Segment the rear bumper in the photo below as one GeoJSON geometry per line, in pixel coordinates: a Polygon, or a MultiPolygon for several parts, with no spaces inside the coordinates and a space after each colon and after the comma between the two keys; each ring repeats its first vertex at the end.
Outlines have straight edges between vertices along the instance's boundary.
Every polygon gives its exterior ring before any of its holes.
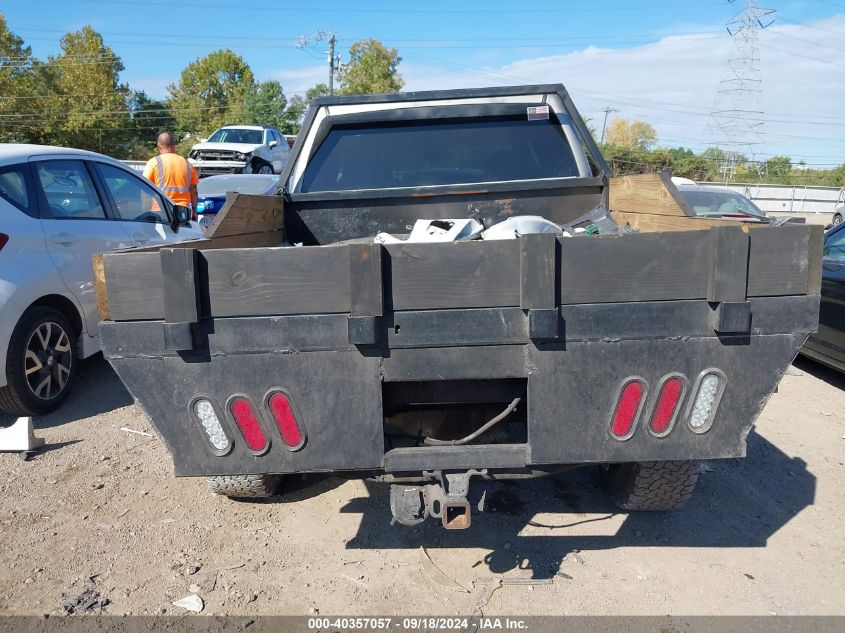
{"type": "Polygon", "coordinates": [[[712,326],[713,310],[706,301],[671,301],[563,306],[559,315],[560,340],[546,343],[530,339],[525,311],[514,308],[394,312],[380,322],[379,346],[350,345],[347,314],[205,319],[196,328],[197,347],[192,352],[166,352],[162,321],[105,322],[100,325],[106,356],[152,419],[172,455],[177,476],[344,471],[418,472],[424,470],[484,468],[511,470],[543,465],[743,457],[747,433],[806,337],[815,329],[819,297],[813,295],[750,299],[753,324],[749,334],[717,335],[712,326]],[[383,428],[385,384],[413,381],[434,382],[521,378],[527,386],[527,443],[392,449],[386,447],[383,428]],[[724,373],[728,382],[710,431],[695,434],[686,424],[686,411],[697,376],[713,367],[724,373]],[[688,384],[673,431],[656,438],[644,427],[661,379],[671,373],[682,375],[688,384]],[[622,383],[631,376],[640,377],[647,386],[645,408],[633,437],[622,442],[609,435],[609,424],[622,383]],[[259,457],[248,451],[225,407],[228,399],[237,393],[252,401],[272,446],[259,457]],[[266,406],[267,395],[277,389],[289,395],[306,430],[306,443],[299,451],[286,450],[266,406]],[[190,410],[191,402],[200,395],[209,398],[222,413],[235,445],[222,457],[211,452],[190,410]]]}

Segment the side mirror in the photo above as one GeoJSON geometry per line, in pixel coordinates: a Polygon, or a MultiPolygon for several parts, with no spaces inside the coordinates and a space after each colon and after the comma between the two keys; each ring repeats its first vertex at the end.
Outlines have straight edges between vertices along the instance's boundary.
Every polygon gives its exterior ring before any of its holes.
{"type": "Polygon", "coordinates": [[[180,205],[173,205],[172,217],[170,227],[174,233],[178,233],[179,226],[188,222],[191,217],[191,210],[187,207],[180,205]]]}
{"type": "Polygon", "coordinates": [[[268,145],[268,147],[272,149],[278,145],[278,141],[274,140],[271,140],[268,145]]]}
{"type": "Polygon", "coordinates": [[[208,139],[206,138],[201,138],[200,141],[200,143],[204,143],[208,141],[208,139]]]}

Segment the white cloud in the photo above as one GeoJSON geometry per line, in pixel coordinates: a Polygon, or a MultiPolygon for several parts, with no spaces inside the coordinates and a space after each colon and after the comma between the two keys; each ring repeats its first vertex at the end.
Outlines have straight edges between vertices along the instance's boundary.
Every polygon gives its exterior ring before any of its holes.
{"type": "MultiPolygon", "coordinates": [[[[728,34],[714,35],[721,30],[713,27],[704,34],[681,29],[685,35],[667,36],[652,44],[625,48],[588,47],[570,53],[523,59],[501,66],[480,66],[458,59],[400,50],[403,60],[400,69],[408,90],[444,89],[534,83],[565,83],[582,115],[592,118],[594,126],[600,127],[605,106],[617,109],[616,116],[649,121],[657,130],[661,144],[701,148],[709,139],[704,133],[719,84],[734,46],[728,34]]],[[[761,154],[783,153],[810,163],[845,163],[845,116],[840,109],[845,102],[845,59],[842,55],[841,33],[845,31],[845,14],[806,26],[776,23],[759,34],[763,92],[762,103],[766,118],[766,144],[761,154]],[[823,125],[829,117],[840,117],[823,125]]],[[[324,64],[272,73],[290,91],[302,91],[327,78],[324,64]]]]}

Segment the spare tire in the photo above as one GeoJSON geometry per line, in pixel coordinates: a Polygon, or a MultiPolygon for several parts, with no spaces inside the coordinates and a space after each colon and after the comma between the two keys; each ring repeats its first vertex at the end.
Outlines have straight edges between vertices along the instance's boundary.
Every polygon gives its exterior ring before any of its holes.
{"type": "Polygon", "coordinates": [[[208,477],[207,480],[213,493],[233,498],[265,498],[273,496],[278,489],[283,475],[259,474],[261,475],[229,475],[208,477]]]}
{"type": "Polygon", "coordinates": [[[614,464],[609,466],[604,475],[604,486],[619,507],[626,510],[643,511],[662,511],[678,509],[689,500],[694,491],[698,476],[698,462],[693,460],[686,461],[660,461],[614,464]]]}

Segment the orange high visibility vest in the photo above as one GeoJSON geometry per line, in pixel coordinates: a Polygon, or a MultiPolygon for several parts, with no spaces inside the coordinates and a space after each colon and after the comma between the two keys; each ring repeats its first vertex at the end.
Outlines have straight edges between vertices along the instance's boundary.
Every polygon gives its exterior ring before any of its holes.
{"type": "Polygon", "coordinates": [[[175,153],[168,153],[159,155],[148,161],[143,175],[154,183],[176,204],[191,207],[191,188],[196,186],[198,182],[198,176],[196,171],[188,161],[175,153]]]}

